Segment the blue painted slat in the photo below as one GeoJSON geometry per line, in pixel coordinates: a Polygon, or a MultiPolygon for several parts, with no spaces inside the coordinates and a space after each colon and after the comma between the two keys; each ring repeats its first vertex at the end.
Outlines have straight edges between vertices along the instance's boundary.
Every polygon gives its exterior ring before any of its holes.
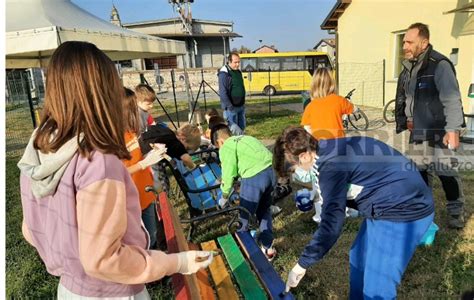
{"type": "MultiPolygon", "coordinates": [[[[189,189],[196,189],[196,185],[192,176],[188,171],[181,160],[175,160],[177,169],[181,174],[185,180],[186,183],[189,189]]],[[[191,201],[191,205],[196,208],[199,208],[201,205],[201,198],[199,194],[191,193],[187,193],[191,201]]]]}
{"type": "MultiPolygon", "coordinates": [[[[215,206],[215,203],[210,192],[206,191],[207,192],[202,192],[199,194],[201,198],[202,202],[197,206],[195,207],[202,210],[210,208],[215,206]]],[[[199,189],[208,187],[208,186],[205,181],[201,170],[201,167],[197,167],[199,168],[194,169],[189,176],[192,176],[193,179],[197,188],[199,189]]]]}
{"type": "Polygon", "coordinates": [[[236,237],[247,258],[271,297],[273,299],[295,299],[291,293],[284,295],[282,293],[285,289],[285,284],[262,252],[249,232],[237,232],[236,237]]]}
{"type": "Polygon", "coordinates": [[[221,168],[219,164],[212,162],[214,163],[209,164],[209,165],[215,176],[215,177],[220,179],[222,176],[221,168]]]}
{"type": "MultiPolygon", "coordinates": [[[[203,165],[201,168],[202,173],[205,180],[209,187],[210,186],[216,185],[216,181],[217,179],[212,171],[208,165],[203,165]]],[[[214,201],[216,206],[219,199],[220,198],[218,192],[221,190],[218,188],[210,191],[211,194],[214,201]]]]}

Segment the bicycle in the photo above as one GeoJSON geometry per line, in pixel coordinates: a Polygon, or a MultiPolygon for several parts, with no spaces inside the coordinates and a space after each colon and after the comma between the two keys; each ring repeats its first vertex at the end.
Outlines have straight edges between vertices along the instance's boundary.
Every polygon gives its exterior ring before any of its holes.
{"type": "Polygon", "coordinates": [[[388,123],[392,123],[395,122],[395,111],[396,99],[394,99],[390,101],[384,106],[383,112],[383,116],[384,120],[388,123]]]}
{"type": "MultiPolygon", "coordinates": [[[[369,125],[369,121],[367,115],[359,108],[357,108],[352,114],[346,115],[343,116],[343,126],[347,131],[349,128],[349,123],[351,124],[354,129],[364,131],[362,130],[367,130],[369,125]]],[[[353,89],[344,97],[349,101],[351,101],[352,94],[354,93],[355,89],[353,89]]]]}

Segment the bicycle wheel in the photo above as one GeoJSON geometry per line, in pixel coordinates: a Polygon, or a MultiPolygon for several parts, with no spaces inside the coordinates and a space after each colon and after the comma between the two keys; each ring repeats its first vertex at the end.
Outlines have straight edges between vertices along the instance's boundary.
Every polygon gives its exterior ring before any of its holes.
{"type": "Polygon", "coordinates": [[[395,122],[395,109],[396,101],[397,100],[393,99],[386,104],[383,111],[383,116],[384,120],[388,123],[392,123],[395,122]]]}
{"type": "Polygon", "coordinates": [[[357,130],[367,130],[369,125],[368,117],[366,115],[363,111],[359,109],[358,111],[348,116],[349,123],[357,130]]]}

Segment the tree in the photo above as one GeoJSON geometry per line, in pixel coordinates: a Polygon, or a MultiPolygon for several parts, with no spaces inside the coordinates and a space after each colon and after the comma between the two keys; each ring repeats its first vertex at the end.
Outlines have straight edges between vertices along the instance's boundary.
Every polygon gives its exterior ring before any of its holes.
{"type": "Polygon", "coordinates": [[[252,51],[248,48],[242,45],[238,51],[240,53],[251,53],[252,51]]]}

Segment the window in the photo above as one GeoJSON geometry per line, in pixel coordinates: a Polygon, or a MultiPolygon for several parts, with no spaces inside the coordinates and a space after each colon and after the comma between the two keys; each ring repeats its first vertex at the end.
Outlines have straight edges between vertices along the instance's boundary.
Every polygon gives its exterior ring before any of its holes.
{"type": "Polygon", "coordinates": [[[329,58],[325,55],[322,55],[318,56],[309,56],[305,58],[305,70],[310,71],[308,72],[312,75],[315,69],[320,68],[328,68],[332,71],[332,66],[330,62],[329,63],[329,58]]]}
{"type": "Polygon", "coordinates": [[[403,46],[403,38],[405,33],[403,32],[404,33],[399,33],[395,34],[395,46],[394,67],[394,78],[398,78],[399,75],[402,69],[402,63],[404,59],[403,46]]]}
{"type": "Polygon", "coordinates": [[[278,58],[272,58],[268,57],[266,58],[259,58],[258,61],[258,67],[259,71],[268,71],[269,69],[273,71],[279,71],[280,69],[280,59],[278,58]]]}
{"type": "Polygon", "coordinates": [[[119,61],[119,63],[122,69],[123,68],[131,68],[133,67],[132,62],[131,60],[121,60],[123,61],[119,61]]]}
{"type": "Polygon", "coordinates": [[[316,69],[317,68],[327,68],[331,69],[331,65],[327,56],[316,56],[314,59],[316,69]]]}
{"type": "Polygon", "coordinates": [[[283,57],[281,60],[281,70],[284,71],[297,71],[304,70],[304,58],[302,57],[283,57]]]}
{"type": "Polygon", "coordinates": [[[257,59],[255,58],[242,58],[241,61],[241,70],[247,72],[252,72],[257,70],[257,59]]]}

